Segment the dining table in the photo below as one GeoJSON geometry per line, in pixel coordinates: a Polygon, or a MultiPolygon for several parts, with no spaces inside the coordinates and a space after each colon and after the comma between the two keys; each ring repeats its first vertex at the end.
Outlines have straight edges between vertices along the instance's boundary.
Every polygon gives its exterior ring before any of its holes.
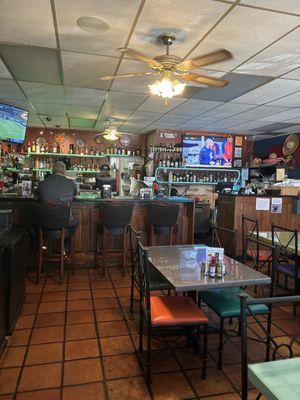
{"type": "Polygon", "coordinates": [[[248,365],[248,378],[255,388],[259,390],[268,400],[299,400],[300,396],[300,360],[299,356],[294,358],[272,361],[248,365]]]}
{"type": "Polygon", "coordinates": [[[149,261],[173,287],[177,292],[198,291],[212,289],[230,287],[244,287],[252,285],[267,285],[271,284],[271,278],[245,265],[238,261],[224,255],[225,275],[219,278],[215,277],[209,277],[201,272],[201,265],[207,246],[201,245],[168,245],[166,246],[151,246],[147,247],[149,261]]]}

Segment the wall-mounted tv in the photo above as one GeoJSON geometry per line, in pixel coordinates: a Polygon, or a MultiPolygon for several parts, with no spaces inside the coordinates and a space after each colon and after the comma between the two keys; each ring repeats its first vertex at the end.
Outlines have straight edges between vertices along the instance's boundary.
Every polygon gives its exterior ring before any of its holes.
{"type": "Polygon", "coordinates": [[[28,119],[28,111],[8,105],[0,103],[0,141],[6,141],[19,144],[24,142],[25,138],[26,130],[28,119]]]}
{"type": "Polygon", "coordinates": [[[232,167],[233,147],[233,141],[232,136],[224,137],[209,135],[201,136],[184,136],[182,146],[183,147],[182,151],[183,165],[187,167],[232,167]]]}

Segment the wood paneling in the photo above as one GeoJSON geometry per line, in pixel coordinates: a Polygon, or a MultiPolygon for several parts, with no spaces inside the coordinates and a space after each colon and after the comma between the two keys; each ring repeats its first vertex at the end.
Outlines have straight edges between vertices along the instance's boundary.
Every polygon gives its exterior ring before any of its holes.
{"type": "Polygon", "coordinates": [[[293,202],[294,198],[290,196],[282,196],[282,213],[278,214],[274,214],[269,211],[256,211],[256,198],[262,196],[242,196],[220,195],[218,202],[218,214],[217,221],[218,225],[231,229],[237,229],[237,255],[242,256],[242,215],[249,218],[259,220],[259,229],[262,231],[270,231],[272,222],[277,225],[291,229],[296,229],[300,230],[300,216],[293,213],[293,202]]]}

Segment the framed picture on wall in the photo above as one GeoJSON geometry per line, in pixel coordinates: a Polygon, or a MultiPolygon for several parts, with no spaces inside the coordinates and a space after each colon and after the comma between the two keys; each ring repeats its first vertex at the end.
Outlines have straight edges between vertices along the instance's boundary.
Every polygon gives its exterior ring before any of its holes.
{"type": "Polygon", "coordinates": [[[242,158],[242,147],[235,147],[234,152],[234,157],[237,158],[242,158]]]}
{"type": "Polygon", "coordinates": [[[241,136],[236,136],[235,139],[235,146],[242,146],[243,141],[243,137],[241,136]]]}
{"type": "Polygon", "coordinates": [[[242,160],[240,159],[235,159],[233,163],[233,166],[236,167],[242,167],[242,160]]]}

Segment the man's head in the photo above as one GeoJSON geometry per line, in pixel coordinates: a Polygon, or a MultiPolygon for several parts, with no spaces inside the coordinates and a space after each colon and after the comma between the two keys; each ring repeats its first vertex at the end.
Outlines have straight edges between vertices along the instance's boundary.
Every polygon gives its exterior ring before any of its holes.
{"type": "Polygon", "coordinates": [[[61,161],[56,161],[53,166],[53,174],[56,175],[60,175],[65,176],[66,172],[66,165],[61,161]]]}
{"type": "Polygon", "coordinates": [[[214,143],[212,139],[208,138],[206,141],[206,146],[210,148],[213,147],[214,143]]]}

